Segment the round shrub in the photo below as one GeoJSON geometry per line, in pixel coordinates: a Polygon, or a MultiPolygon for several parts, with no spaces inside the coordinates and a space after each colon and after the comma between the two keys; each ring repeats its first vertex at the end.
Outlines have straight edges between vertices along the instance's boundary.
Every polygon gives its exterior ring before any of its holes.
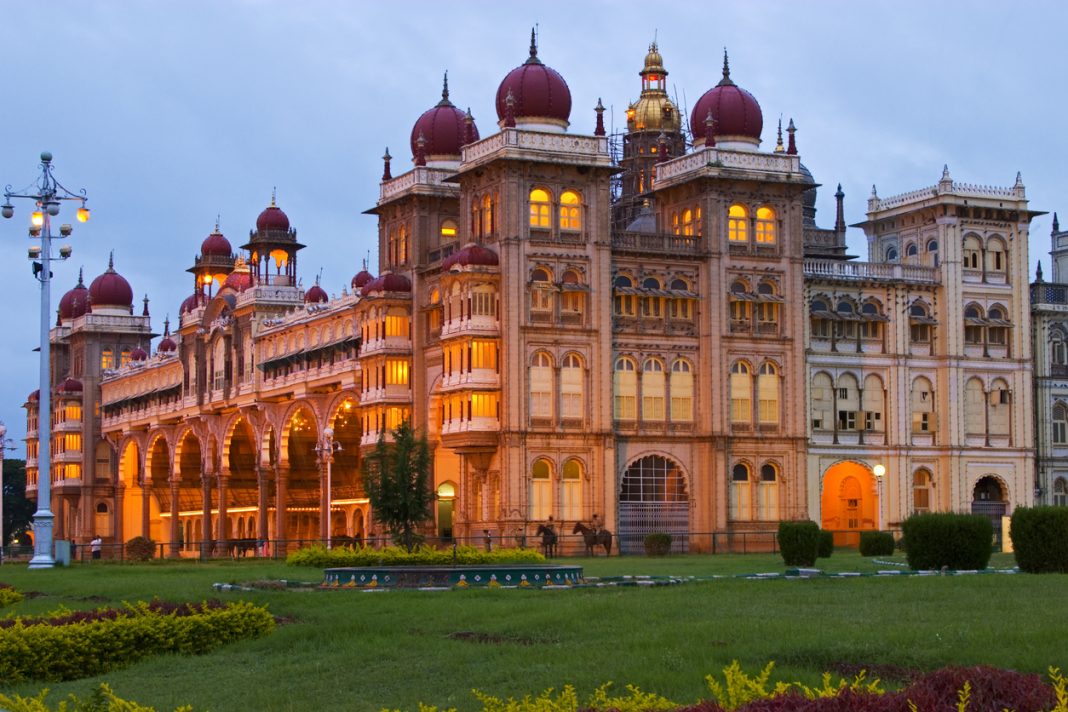
{"type": "Polygon", "coordinates": [[[154,541],[143,536],[139,536],[131,539],[126,542],[125,549],[126,557],[133,561],[148,561],[155,557],[156,545],[154,541]]]}
{"type": "Polygon", "coordinates": [[[1061,506],[1040,506],[1031,508],[1022,507],[1015,510],[1011,517],[1010,534],[1017,563],[1021,570],[1030,573],[1068,573],[1068,508],[1061,506]]]}
{"type": "Polygon", "coordinates": [[[0,608],[20,602],[23,600],[23,595],[10,585],[4,583],[0,583],[0,608]]]}
{"type": "Polygon", "coordinates": [[[817,551],[818,558],[828,558],[832,556],[834,549],[834,543],[833,532],[829,530],[820,529],[819,536],[818,553],[817,551]]]}
{"type": "Polygon", "coordinates": [[[811,521],[780,521],[778,529],[778,543],[784,562],[788,566],[813,566],[816,560],[820,541],[820,530],[818,525],[811,521]]]}
{"type": "Polygon", "coordinates": [[[946,513],[913,514],[902,523],[902,531],[908,563],[913,570],[928,570],[946,567],[952,569],[985,569],[992,553],[993,529],[990,519],[981,515],[946,513]]]}
{"type": "Polygon", "coordinates": [[[647,556],[665,556],[670,552],[673,539],[670,534],[659,532],[654,532],[645,536],[644,541],[644,548],[647,556]]]}
{"type": "Polygon", "coordinates": [[[859,553],[863,556],[867,557],[874,556],[889,556],[894,554],[894,539],[892,534],[888,532],[874,531],[864,531],[860,533],[859,548],[859,553]]]}

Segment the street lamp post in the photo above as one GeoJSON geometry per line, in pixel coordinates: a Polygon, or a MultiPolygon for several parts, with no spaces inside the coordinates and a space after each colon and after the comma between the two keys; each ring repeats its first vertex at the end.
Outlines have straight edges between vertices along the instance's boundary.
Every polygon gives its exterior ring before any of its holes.
{"type": "MultiPolygon", "coordinates": [[[[53,556],[53,514],[50,508],[51,490],[51,464],[50,460],[51,422],[50,342],[49,337],[50,317],[51,249],[52,245],[51,218],[58,215],[62,201],[77,201],[81,204],[76,213],[78,221],[85,222],[89,220],[89,211],[85,206],[86,198],[84,189],[80,194],[72,193],[55,179],[52,172],[52,155],[48,152],[41,152],[40,177],[24,189],[15,192],[9,184],[4,192],[5,202],[0,208],[3,218],[12,218],[14,211],[11,198],[34,200],[35,208],[31,216],[30,238],[41,240],[40,246],[31,245],[29,252],[34,274],[41,284],[39,381],[37,509],[33,518],[34,542],[34,555],[29,564],[29,569],[52,568],[55,564],[53,556]]],[[[59,252],[60,259],[67,259],[71,253],[70,245],[61,245],[59,252]]],[[[71,225],[63,224],[58,238],[66,238],[72,233],[71,225]]]]}
{"type": "Polygon", "coordinates": [[[4,561],[4,548],[6,541],[4,534],[4,526],[3,515],[4,509],[3,505],[4,495],[4,480],[3,473],[4,451],[6,448],[6,426],[0,421],[0,566],[4,561]]]}
{"type": "Polygon", "coordinates": [[[321,459],[325,462],[326,468],[325,497],[325,514],[326,520],[325,531],[326,545],[327,549],[332,548],[332,463],[334,454],[342,450],[341,444],[333,441],[334,433],[332,428],[328,427],[323,430],[323,439],[315,448],[321,459]]]}
{"type": "Polygon", "coordinates": [[[885,465],[877,464],[873,468],[873,473],[876,477],[878,490],[878,530],[882,532],[883,526],[883,510],[884,506],[883,487],[883,481],[886,471],[885,465]]]}

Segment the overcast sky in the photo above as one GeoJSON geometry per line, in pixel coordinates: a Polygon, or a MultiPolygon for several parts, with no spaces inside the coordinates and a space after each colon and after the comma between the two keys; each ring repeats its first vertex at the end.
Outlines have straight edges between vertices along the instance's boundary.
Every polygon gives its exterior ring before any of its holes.
{"type": "MultiPolygon", "coordinates": [[[[155,330],[192,290],[192,276],[184,272],[220,214],[222,230],[237,248],[277,187],[278,199],[306,247],[299,262],[305,287],[322,268],[324,288],[338,294],[369,251],[376,266],[375,219],[360,213],[375,203],[385,147],[394,155],[394,176],[410,167],[409,131],[416,118],[440,99],[441,75],[447,68],[453,102],[471,108],[483,137],[496,132],[493,98],[500,79],[527,56],[530,26],[539,23],[540,57],[564,76],[572,92],[571,132],[592,133],[598,97],[621,128],[626,104],[640,93],[638,70],[656,32],[672,89],[687,110],[720,78],[723,46],[729,47],[733,80],[756,96],[764,112],[764,149],[772,149],[777,117],[794,118],[801,157],[820,183],[818,223],[832,226],[834,184],[844,185],[847,222],[861,221],[872,183],[883,197],[935,184],[945,163],[957,181],[1009,186],[1021,170],[1033,209],[1068,212],[1063,141],[1068,63],[1062,42],[1068,6],[1061,2],[800,2],[625,2],[367,2],[57,0],[47,3],[6,1],[0,9],[0,55],[3,59],[0,107],[0,184],[20,188],[35,178],[40,151],[52,151],[57,177],[70,188],[87,190],[94,218],[74,230],[72,260],[56,266],[51,311],[84,265],[87,283],[106,268],[109,249],[139,300],[148,292],[155,330]]],[[[20,204],[14,220],[0,222],[0,280],[10,296],[2,320],[0,416],[15,439],[25,436],[24,398],[37,387],[38,290],[26,259],[28,206],[20,204]]],[[[1033,221],[1030,264],[1048,260],[1051,215],[1033,221]]],[[[866,256],[862,234],[851,231],[851,252],[866,256]]]]}

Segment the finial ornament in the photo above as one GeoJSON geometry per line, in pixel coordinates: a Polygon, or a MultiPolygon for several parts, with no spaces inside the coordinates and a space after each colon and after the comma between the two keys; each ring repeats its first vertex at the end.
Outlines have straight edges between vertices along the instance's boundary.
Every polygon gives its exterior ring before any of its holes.
{"type": "Polygon", "coordinates": [[[272,193],[270,207],[277,207],[276,202],[276,186],[272,188],[272,193]]]}
{"type": "Polygon", "coordinates": [[[790,155],[794,155],[798,154],[795,135],[797,130],[795,126],[792,118],[790,118],[787,130],[788,134],[788,144],[786,153],[790,155]]]}
{"type": "Polygon", "coordinates": [[[150,315],[149,312],[149,298],[147,292],[143,299],[143,311],[142,316],[146,317],[150,315]]]}
{"type": "Polygon", "coordinates": [[[169,317],[169,313],[165,316],[164,323],[164,336],[170,336],[169,317]]]}
{"type": "MultiPolygon", "coordinates": [[[[83,267],[80,267],[79,269],[77,286],[82,287],[84,286],[83,279],[83,267]]],[[[1054,216],[1054,227],[1056,230],[1056,213],[1054,216]]]]}
{"type": "Polygon", "coordinates": [[[445,69],[443,81],[442,100],[449,101],[448,77],[448,73],[445,69]]]}
{"type": "Polygon", "coordinates": [[[1041,261],[1038,260],[1036,270],[1036,282],[1043,282],[1043,273],[1042,268],[1041,261]]]}
{"type": "Polygon", "coordinates": [[[871,195],[870,197],[874,198],[878,198],[876,186],[874,183],[872,187],[871,195]]]}
{"type": "MultiPolygon", "coordinates": [[[[1052,228],[1054,232],[1059,232],[1059,224],[1058,215],[1054,211],[1053,218],[1052,228]]],[[[79,273],[79,284],[81,284],[81,273],[79,273]]]]}
{"type": "Polygon", "coordinates": [[[383,181],[387,181],[392,179],[390,164],[392,157],[389,152],[388,147],[386,147],[385,152],[382,158],[384,164],[384,168],[382,178],[383,181]]]}
{"type": "Polygon", "coordinates": [[[1016,177],[1015,186],[1013,187],[1022,187],[1023,185],[1022,177],[1022,173],[1018,170],[1016,177]]]}
{"type": "Polygon", "coordinates": [[[950,173],[948,168],[948,164],[944,164],[942,176],[942,180],[946,181],[951,180],[950,173]]]}
{"type": "Polygon", "coordinates": [[[728,54],[726,46],[724,48],[723,76],[717,86],[734,86],[734,82],[731,80],[728,54]]]}
{"type": "Polygon", "coordinates": [[[113,251],[112,249],[109,253],[109,261],[107,271],[110,272],[114,272],[113,259],[113,251]]]}
{"type": "Polygon", "coordinates": [[[537,37],[536,32],[537,24],[531,30],[531,41],[529,51],[529,56],[525,63],[528,64],[541,64],[541,62],[537,55],[537,37]]]}
{"type": "Polygon", "coordinates": [[[603,116],[605,109],[599,96],[597,104],[594,109],[596,113],[596,122],[594,134],[596,136],[602,136],[606,135],[603,116]]]}
{"type": "Polygon", "coordinates": [[[780,115],[778,122],[777,135],[777,141],[775,149],[775,153],[781,153],[785,151],[783,140],[782,129],[782,119],[780,115]]]}

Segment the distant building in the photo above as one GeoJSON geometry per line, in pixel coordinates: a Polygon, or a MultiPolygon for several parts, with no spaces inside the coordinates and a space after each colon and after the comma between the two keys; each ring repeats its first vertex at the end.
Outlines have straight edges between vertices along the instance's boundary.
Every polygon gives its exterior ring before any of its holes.
{"type": "MultiPolygon", "coordinates": [[[[405,419],[427,434],[432,448],[437,507],[427,534],[447,539],[481,534],[528,535],[550,516],[566,530],[597,515],[628,550],[639,550],[645,533],[670,530],[681,548],[710,550],[713,535],[770,531],[780,519],[814,518],[849,543],[863,530],[895,527],[913,511],[977,511],[996,518],[1032,500],[1036,480],[1030,315],[1026,290],[1030,212],[1022,183],[998,189],[956,183],[946,170],[937,185],[890,198],[870,197],[865,222],[869,262],[847,256],[842,192],[833,229],[815,225],[816,182],[800,161],[793,120],[771,150],[762,150],[763,117],[757,100],[734,82],[725,56],[721,81],[700,97],[687,121],[666,92],[664,61],[654,43],[644,61],[640,98],[628,108],[626,134],[607,136],[599,101],[591,135],[569,133],[572,100],[565,79],[542,62],[532,41],[529,56],[496,89],[497,131],[482,139],[471,115],[452,104],[446,83],[440,101],[418,118],[411,132],[412,168],[395,177],[387,150],[378,203],[379,276],[363,269],[337,297],[299,282],[296,232],[273,199],[238,252],[216,228],[193,266],[194,290],[150,358],[148,316],[132,317],[132,292],[101,302],[69,292],[55,331],[57,416],[66,412],[70,459],[55,458],[57,536],[121,541],[143,532],[180,554],[222,540],[366,537],[375,530],[360,470],[363,454],[405,419]]],[[[34,472],[36,406],[30,397],[28,467],[34,472]]]]}

